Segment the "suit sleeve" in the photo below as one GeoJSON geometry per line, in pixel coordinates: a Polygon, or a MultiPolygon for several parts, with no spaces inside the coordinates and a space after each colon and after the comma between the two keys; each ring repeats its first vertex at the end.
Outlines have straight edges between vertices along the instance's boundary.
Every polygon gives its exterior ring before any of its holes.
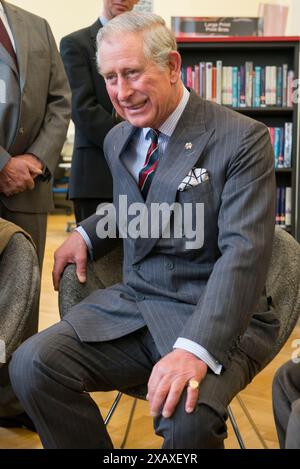
{"type": "MultiPolygon", "coordinates": [[[[75,124],[89,141],[94,145],[102,147],[105,137],[109,131],[116,123],[113,119],[111,113],[107,112],[101,104],[97,100],[91,67],[90,56],[93,52],[86,49],[86,47],[80,46],[79,41],[75,41],[73,37],[67,36],[61,40],[60,48],[62,57],[72,92],[72,118],[75,124]]],[[[99,82],[103,81],[103,87],[105,90],[105,83],[99,73],[99,82]]]]}
{"type": "Polygon", "coordinates": [[[218,238],[218,246],[221,254],[214,267],[202,296],[192,316],[190,317],[180,335],[200,344],[222,364],[226,367],[233,351],[239,342],[250,321],[255,307],[264,288],[269,263],[271,255],[275,215],[275,183],[274,158],[267,128],[261,124],[255,123],[245,129],[236,154],[232,157],[227,170],[227,175],[222,194],[218,222],[219,233],[218,238]]]}
{"type": "Polygon", "coordinates": [[[0,173],[11,158],[11,156],[0,144],[0,173]]]}
{"type": "Polygon", "coordinates": [[[35,140],[26,151],[35,155],[45,164],[49,171],[53,174],[63,145],[65,140],[70,117],[70,92],[62,61],[53,36],[49,26],[45,20],[45,28],[48,39],[49,47],[49,52],[51,59],[51,70],[49,80],[47,106],[44,118],[43,124],[35,140]]]}

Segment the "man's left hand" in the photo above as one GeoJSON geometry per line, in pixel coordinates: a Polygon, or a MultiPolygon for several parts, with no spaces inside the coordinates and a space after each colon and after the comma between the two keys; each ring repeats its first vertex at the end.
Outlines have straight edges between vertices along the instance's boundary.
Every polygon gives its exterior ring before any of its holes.
{"type": "Polygon", "coordinates": [[[164,357],[154,366],[148,384],[148,391],[147,398],[150,404],[151,415],[155,417],[162,414],[164,418],[169,418],[173,413],[180,399],[183,390],[187,387],[187,396],[185,406],[186,413],[192,413],[196,406],[199,394],[199,388],[194,389],[188,386],[189,380],[193,379],[200,383],[205,378],[207,371],[207,365],[201,360],[191,353],[182,349],[176,349],[164,357]]]}
{"type": "Polygon", "coordinates": [[[21,155],[17,155],[16,157],[17,157],[28,163],[29,163],[31,168],[36,168],[36,171],[32,170],[33,171],[30,171],[33,178],[34,179],[41,174],[41,172],[43,169],[43,164],[39,158],[32,154],[25,154],[21,155]]]}

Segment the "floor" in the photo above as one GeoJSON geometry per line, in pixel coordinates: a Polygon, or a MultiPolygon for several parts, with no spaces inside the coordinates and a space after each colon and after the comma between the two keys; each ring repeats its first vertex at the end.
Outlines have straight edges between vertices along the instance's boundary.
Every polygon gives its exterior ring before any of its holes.
{"type": "MultiPolygon", "coordinates": [[[[284,347],[273,362],[260,373],[247,388],[240,394],[259,430],[269,448],[278,448],[278,444],[272,415],[271,392],[272,377],[279,366],[290,358],[293,348],[293,341],[300,338],[300,328],[297,327],[284,347]]],[[[48,232],[42,283],[40,318],[39,328],[41,330],[53,324],[59,320],[57,301],[57,293],[53,291],[51,276],[53,261],[53,254],[55,250],[67,237],[66,229],[67,223],[73,221],[73,217],[64,215],[49,215],[48,232]]],[[[153,434],[152,425],[152,420],[149,414],[148,404],[142,401],[138,401],[132,428],[127,441],[126,448],[136,448],[153,449],[160,448],[162,440],[153,434]]],[[[6,429],[0,428],[0,449],[38,449],[42,447],[38,436],[26,430],[20,429],[6,429]]],[[[120,447],[133,399],[123,395],[122,400],[109,425],[109,430],[115,447],[120,447]]],[[[247,447],[259,449],[264,447],[251,427],[238,402],[234,400],[232,408],[247,447]]],[[[94,393],[93,397],[101,409],[103,415],[105,415],[115,397],[115,393],[94,393]]],[[[226,448],[238,448],[237,441],[229,424],[229,434],[226,444],[226,448]]]]}

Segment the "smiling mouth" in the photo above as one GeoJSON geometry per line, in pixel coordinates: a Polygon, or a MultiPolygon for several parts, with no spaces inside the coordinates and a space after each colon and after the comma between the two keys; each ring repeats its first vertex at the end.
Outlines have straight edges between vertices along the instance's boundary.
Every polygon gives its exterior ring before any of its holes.
{"type": "Polygon", "coordinates": [[[119,4],[115,4],[115,7],[124,11],[127,11],[127,7],[124,5],[119,4]]]}
{"type": "Polygon", "coordinates": [[[129,106],[127,105],[128,106],[123,106],[123,107],[125,110],[130,112],[131,111],[135,111],[139,110],[143,108],[147,102],[147,100],[144,101],[144,102],[134,105],[129,106]]]}

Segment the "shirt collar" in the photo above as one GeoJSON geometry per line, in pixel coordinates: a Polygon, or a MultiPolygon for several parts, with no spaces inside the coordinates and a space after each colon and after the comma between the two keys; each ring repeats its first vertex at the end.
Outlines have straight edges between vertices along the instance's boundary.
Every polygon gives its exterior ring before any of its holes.
{"type": "MultiPolygon", "coordinates": [[[[184,87],[183,90],[183,94],[181,99],[177,107],[176,108],[159,128],[158,130],[165,135],[169,137],[171,137],[184,110],[188,102],[190,94],[188,90],[184,87]]],[[[145,137],[145,140],[148,132],[149,132],[149,128],[143,128],[144,139],[145,137]]]]}
{"type": "Polygon", "coordinates": [[[102,25],[105,26],[105,23],[106,25],[109,21],[107,18],[102,15],[101,15],[99,19],[102,25]]]}
{"type": "Polygon", "coordinates": [[[4,8],[2,3],[0,0],[0,13],[4,13],[4,8]]]}

